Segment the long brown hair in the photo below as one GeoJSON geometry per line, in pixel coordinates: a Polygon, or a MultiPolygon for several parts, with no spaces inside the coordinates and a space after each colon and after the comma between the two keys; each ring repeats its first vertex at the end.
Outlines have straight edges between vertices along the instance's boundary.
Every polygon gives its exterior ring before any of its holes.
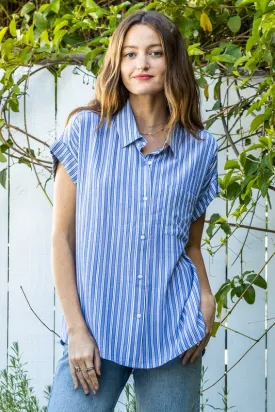
{"type": "Polygon", "coordinates": [[[79,107],[75,109],[69,114],[66,123],[73,114],[82,110],[90,110],[100,114],[100,120],[97,129],[101,126],[106,117],[109,126],[111,124],[112,116],[122,109],[126,101],[129,96],[129,92],[122,82],[120,72],[121,56],[121,52],[125,36],[129,28],[135,24],[145,24],[149,26],[159,34],[166,61],[166,72],[164,86],[167,107],[170,117],[167,127],[170,131],[177,121],[196,138],[200,139],[196,134],[198,130],[204,129],[200,114],[200,99],[199,88],[195,78],[191,62],[188,55],[184,39],[182,35],[173,22],[167,17],[161,13],[154,11],[141,10],[131,14],[121,21],[111,36],[110,40],[103,63],[98,73],[95,88],[95,98],[84,107],[79,107]]]}

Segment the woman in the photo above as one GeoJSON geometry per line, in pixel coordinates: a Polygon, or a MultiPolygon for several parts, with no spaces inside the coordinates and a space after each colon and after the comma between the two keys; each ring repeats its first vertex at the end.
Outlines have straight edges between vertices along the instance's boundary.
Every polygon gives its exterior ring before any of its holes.
{"type": "Polygon", "coordinates": [[[112,411],[129,377],[133,373],[138,411],[199,412],[199,402],[202,354],[210,338],[215,315],[215,300],[211,292],[200,248],[206,208],[219,192],[217,173],[217,144],[214,137],[203,128],[199,112],[199,94],[183,38],[173,23],[162,14],[152,11],[138,11],[121,21],[112,36],[96,85],[96,98],[86,107],[78,108],[71,113],[63,134],[50,148],[53,159],[53,170],[55,182],[52,241],[52,263],[55,284],[64,314],[62,325],[61,342],[64,346],[63,356],[59,359],[48,408],[49,412],[112,411]]]}

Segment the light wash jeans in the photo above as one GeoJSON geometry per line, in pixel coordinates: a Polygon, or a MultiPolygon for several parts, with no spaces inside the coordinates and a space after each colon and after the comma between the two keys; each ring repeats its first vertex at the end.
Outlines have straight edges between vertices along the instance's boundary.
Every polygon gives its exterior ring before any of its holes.
{"type": "Polygon", "coordinates": [[[95,395],[89,387],[89,394],[86,396],[79,381],[77,390],[74,389],[71,375],[69,367],[68,352],[68,344],[64,345],[63,355],[59,360],[54,378],[47,412],[113,412],[117,402],[131,374],[133,374],[134,386],[137,408],[137,412],[199,412],[200,408],[200,388],[202,355],[201,353],[191,365],[190,361],[185,365],[181,364],[182,360],[179,356],[158,367],[146,369],[139,368],[137,369],[121,365],[109,360],[101,358],[101,375],[97,375],[99,387],[95,395]]]}

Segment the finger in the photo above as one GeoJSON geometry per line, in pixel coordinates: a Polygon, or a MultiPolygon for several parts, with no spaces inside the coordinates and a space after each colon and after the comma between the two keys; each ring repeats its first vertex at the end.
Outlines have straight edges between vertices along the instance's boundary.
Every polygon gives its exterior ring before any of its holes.
{"type": "MultiPolygon", "coordinates": [[[[81,369],[79,372],[75,371],[77,377],[80,382],[85,393],[86,394],[90,393],[89,392],[88,384],[87,383],[83,376],[81,369]]],[[[77,364],[75,365],[81,368],[80,364],[80,360],[78,364],[74,363],[77,364]]]]}
{"type": "Polygon", "coordinates": [[[80,371],[75,373],[77,374],[77,377],[79,380],[82,386],[84,393],[87,394],[89,393],[89,390],[88,385],[86,381],[83,376],[82,372],[80,371]]]}
{"type": "Polygon", "coordinates": [[[196,347],[192,347],[186,351],[182,359],[182,364],[184,364],[185,365],[188,361],[192,355],[193,353],[196,349],[196,347]]]}
{"type": "Polygon", "coordinates": [[[193,353],[191,358],[190,361],[192,364],[199,355],[201,351],[202,353],[203,348],[205,347],[204,343],[200,343],[200,344],[193,353]]]}
{"type": "MultiPolygon", "coordinates": [[[[81,360],[78,362],[81,369],[81,373],[84,380],[87,386],[88,384],[89,386],[94,393],[95,393],[95,390],[92,382],[86,370],[86,365],[84,360],[81,360]]],[[[87,387],[88,389],[88,386],[87,387]]]]}
{"type": "Polygon", "coordinates": [[[85,379],[88,383],[93,392],[96,393],[96,391],[98,388],[98,382],[96,376],[95,370],[92,370],[86,371],[86,368],[94,367],[93,362],[93,358],[91,357],[87,358],[83,361],[81,363],[81,367],[82,373],[85,379]]]}
{"type": "Polygon", "coordinates": [[[94,364],[96,372],[99,375],[101,375],[101,358],[99,352],[99,351],[97,348],[94,353],[94,364]]]}
{"type": "Polygon", "coordinates": [[[74,365],[70,362],[69,361],[70,370],[72,378],[73,384],[75,389],[77,389],[78,385],[78,380],[76,374],[74,365]]]}

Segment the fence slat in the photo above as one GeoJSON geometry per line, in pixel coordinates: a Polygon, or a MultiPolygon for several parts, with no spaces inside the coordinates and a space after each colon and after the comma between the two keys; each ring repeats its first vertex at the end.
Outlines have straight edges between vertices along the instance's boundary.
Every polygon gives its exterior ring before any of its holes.
{"type": "MultiPolygon", "coordinates": [[[[50,272],[50,235],[52,208],[44,193],[38,185],[35,174],[27,165],[15,163],[10,169],[11,175],[10,230],[10,292],[9,315],[9,342],[18,341],[22,360],[27,363],[26,368],[36,393],[42,404],[46,404],[43,393],[45,386],[51,383],[53,368],[53,335],[39,321],[31,311],[20,288],[21,285],[33,309],[46,325],[52,329],[54,316],[53,307],[53,287],[50,272]]],[[[49,72],[44,70],[29,79],[29,86],[26,98],[26,120],[29,133],[45,141],[49,140],[49,135],[54,133],[54,78],[49,72]]],[[[20,113],[11,113],[11,122],[24,130],[24,108],[23,97],[20,101],[20,113]]],[[[17,132],[13,134],[21,146],[28,147],[26,136],[17,132]]],[[[37,166],[37,173],[44,187],[48,172],[37,166]]],[[[30,138],[30,145],[37,156],[39,147],[43,152],[43,145],[30,138]]]]}

